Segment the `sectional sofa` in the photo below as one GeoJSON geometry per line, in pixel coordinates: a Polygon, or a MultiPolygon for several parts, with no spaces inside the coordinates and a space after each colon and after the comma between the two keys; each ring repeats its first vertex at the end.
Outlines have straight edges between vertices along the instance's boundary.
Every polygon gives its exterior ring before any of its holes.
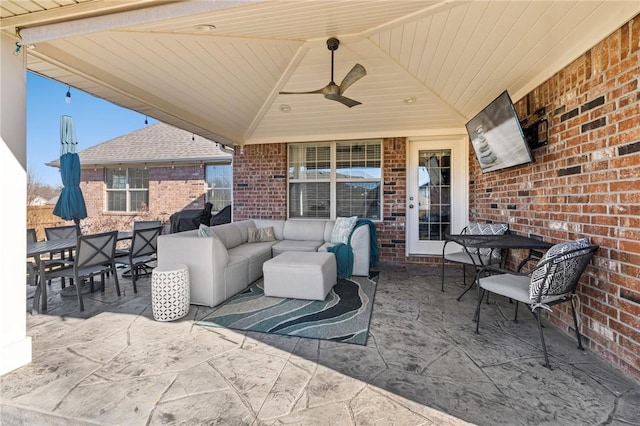
{"type": "MultiPolygon", "coordinates": [[[[253,219],[210,227],[206,230],[214,236],[206,237],[201,230],[192,230],[159,236],[157,249],[158,265],[162,267],[174,264],[185,264],[189,267],[191,304],[216,306],[247,287],[263,275],[262,266],[264,262],[285,251],[325,251],[334,244],[331,240],[335,222],[330,220],[283,220],[253,219]],[[250,236],[255,235],[255,230],[268,230],[273,227],[273,241],[249,242],[250,236]]],[[[369,272],[370,250],[370,226],[360,226],[353,229],[350,239],[350,243],[353,253],[353,275],[367,276],[369,272]]]]}

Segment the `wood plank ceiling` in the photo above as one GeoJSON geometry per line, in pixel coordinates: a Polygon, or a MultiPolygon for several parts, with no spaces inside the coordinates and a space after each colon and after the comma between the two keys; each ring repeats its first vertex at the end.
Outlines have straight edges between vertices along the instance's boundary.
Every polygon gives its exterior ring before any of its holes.
{"type": "Polygon", "coordinates": [[[120,2],[71,0],[41,1],[5,0],[1,3],[2,31],[13,36],[18,27],[26,38],[31,28],[43,32],[33,48],[26,49],[28,69],[115,103],[217,141],[237,145],[257,143],[426,135],[463,132],[465,122],[505,89],[515,101],[640,12],[640,1],[490,1],[360,0],[292,1],[282,0],[252,1],[190,2],[194,13],[187,13],[183,2],[181,12],[169,17],[165,11],[176,4],[145,1],[120,2]],[[341,39],[335,55],[335,78],[337,85],[356,62],[366,67],[367,75],[350,87],[344,95],[363,103],[350,109],[319,94],[279,95],[280,91],[304,91],[320,89],[330,81],[331,54],[325,42],[330,36],[341,39]],[[91,16],[90,25],[74,20],[91,16]],[[402,102],[414,97],[415,103],[402,102]]]}

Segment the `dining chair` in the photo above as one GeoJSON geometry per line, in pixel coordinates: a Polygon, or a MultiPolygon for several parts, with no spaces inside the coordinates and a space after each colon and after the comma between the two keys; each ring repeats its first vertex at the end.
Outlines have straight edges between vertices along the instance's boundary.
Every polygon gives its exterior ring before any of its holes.
{"type": "MultiPolygon", "coordinates": [[[[73,238],[77,238],[78,234],[78,228],[74,225],[67,226],[63,226],[44,228],[46,240],[53,240],[73,238]]],[[[70,249],[67,254],[63,251],[56,253],[51,253],[49,259],[45,262],[49,267],[64,266],[67,262],[73,260],[73,250],[70,249]]],[[[65,288],[65,279],[61,278],[61,287],[65,288]]],[[[74,285],[72,281],[70,285],[74,285]]]]}
{"type": "Polygon", "coordinates": [[[506,271],[490,266],[481,269],[477,276],[479,290],[477,306],[475,311],[476,333],[479,333],[480,311],[485,291],[503,296],[516,301],[515,320],[517,323],[518,303],[526,304],[531,310],[537,322],[544,356],[544,366],[550,368],[541,319],[540,309],[551,312],[551,306],[563,303],[570,302],[579,349],[583,349],[575,303],[577,298],[576,289],[582,275],[599,246],[589,244],[586,238],[554,245],[546,252],[532,271],[527,274],[506,271]]]}
{"type": "MultiPolygon", "coordinates": [[[[37,286],[39,282],[39,269],[40,267],[34,259],[27,260],[27,273],[28,283],[31,285],[37,286]]],[[[45,271],[54,269],[58,267],[65,267],[65,260],[61,257],[58,258],[43,259],[39,260],[45,271]]],[[[27,229],[27,243],[37,242],[37,234],[35,229],[29,228],[31,229],[27,229]]],[[[64,278],[61,282],[61,288],[65,287],[64,278]]],[[[48,284],[51,285],[51,280],[48,280],[48,284]]]]}
{"type": "Polygon", "coordinates": [[[45,238],[48,240],[64,239],[71,238],[76,238],[78,235],[78,228],[74,225],[67,226],[51,227],[44,229],[45,233],[45,238]]]}
{"type": "MultiPolygon", "coordinates": [[[[152,228],[162,226],[162,222],[158,220],[151,221],[133,221],[133,230],[152,228]]],[[[125,249],[121,249],[117,248],[115,257],[128,256],[129,252],[129,248],[125,249]]],[[[131,277],[132,272],[131,269],[127,269],[122,272],[122,276],[127,278],[131,277]]],[[[149,268],[140,269],[144,271],[148,271],[149,268]]],[[[145,272],[144,275],[148,274],[149,272],[145,272]]],[[[139,272],[139,276],[144,274],[140,273],[139,272]]]]}
{"type": "MultiPolygon", "coordinates": [[[[445,263],[450,262],[462,265],[463,277],[463,282],[466,286],[466,265],[474,266],[476,270],[480,267],[495,264],[501,264],[503,257],[503,253],[501,249],[481,248],[464,248],[458,252],[446,253],[447,244],[451,241],[446,241],[443,247],[441,279],[441,291],[444,292],[445,270],[445,263]]],[[[471,222],[462,230],[461,234],[476,235],[503,235],[509,231],[509,225],[506,223],[495,223],[471,222]]],[[[475,279],[457,299],[459,301],[469,289],[473,286],[475,279]]]]}
{"type": "Polygon", "coordinates": [[[80,311],[84,310],[82,294],[82,288],[84,279],[88,278],[92,280],[94,276],[101,275],[102,285],[102,290],[104,293],[106,280],[105,275],[108,271],[113,274],[117,293],[120,297],[120,288],[114,260],[118,231],[110,231],[104,233],[84,235],[79,236],[73,261],[68,267],[54,270],[46,273],[47,278],[64,277],[75,280],[78,300],[80,311]]]}
{"type": "Polygon", "coordinates": [[[136,282],[142,271],[149,268],[148,263],[156,260],[157,246],[157,239],[162,231],[162,225],[150,228],[144,228],[134,229],[131,244],[129,250],[125,251],[119,251],[119,255],[115,260],[117,263],[129,266],[133,285],[134,293],[137,293],[137,287],[136,282]]]}
{"type": "MultiPolygon", "coordinates": [[[[26,263],[27,269],[27,280],[28,284],[33,286],[37,286],[39,281],[39,271],[38,266],[34,258],[29,258],[26,263]]],[[[37,242],[37,237],[36,230],[32,228],[29,228],[26,235],[27,239],[27,243],[37,242]]]]}
{"type": "Polygon", "coordinates": [[[157,220],[152,220],[154,221],[134,221],[133,225],[133,229],[134,231],[138,229],[152,228],[157,227],[162,225],[161,221],[157,220]]]}

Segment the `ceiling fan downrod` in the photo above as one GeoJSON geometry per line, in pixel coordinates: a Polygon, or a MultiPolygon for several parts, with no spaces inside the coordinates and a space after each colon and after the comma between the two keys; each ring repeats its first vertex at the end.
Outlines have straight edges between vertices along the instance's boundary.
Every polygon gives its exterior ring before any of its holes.
{"type": "Polygon", "coordinates": [[[331,82],[334,82],[334,54],[335,50],[337,50],[339,46],[339,40],[336,38],[329,38],[327,41],[327,46],[328,48],[331,52],[331,82]]]}

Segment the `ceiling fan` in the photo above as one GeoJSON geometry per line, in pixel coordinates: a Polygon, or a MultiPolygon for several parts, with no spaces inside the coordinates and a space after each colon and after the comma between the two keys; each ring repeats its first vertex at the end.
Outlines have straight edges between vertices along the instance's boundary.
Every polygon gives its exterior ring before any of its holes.
{"type": "Polygon", "coordinates": [[[334,51],[338,49],[339,41],[337,38],[329,38],[327,41],[327,46],[331,53],[331,81],[324,87],[318,90],[303,92],[288,92],[282,91],[278,94],[323,94],[325,98],[339,102],[350,108],[362,103],[343,96],[343,93],[354,83],[366,75],[366,69],[360,64],[356,64],[343,79],[339,87],[334,81],[334,51]]]}

